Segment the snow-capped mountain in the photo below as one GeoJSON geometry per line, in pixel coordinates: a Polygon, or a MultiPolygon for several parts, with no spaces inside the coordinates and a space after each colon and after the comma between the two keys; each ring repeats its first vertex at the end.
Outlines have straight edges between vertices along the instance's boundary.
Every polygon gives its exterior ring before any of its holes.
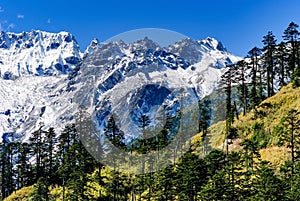
{"type": "Polygon", "coordinates": [[[67,32],[51,33],[40,31],[33,31],[29,32],[25,32],[17,34],[8,32],[0,32],[0,78],[9,79],[19,77],[26,75],[52,75],[65,74],[71,72],[74,67],[82,60],[82,54],[76,40],[73,35],[67,32]]]}
{"type": "Polygon", "coordinates": [[[105,122],[110,114],[118,109],[122,112],[121,119],[126,119],[127,116],[134,120],[136,125],[126,122],[121,123],[127,127],[127,132],[131,129],[138,129],[137,120],[141,112],[147,114],[152,119],[157,118],[157,114],[161,112],[161,105],[165,105],[167,115],[172,115],[182,107],[179,103],[182,88],[194,96],[185,98],[186,104],[198,100],[209,94],[215,89],[226,64],[237,62],[240,58],[229,53],[220,42],[211,38],[196,41],[189,39],[184,39],[164,48],[147,37],[130,44],[120,41],[116,41],[104,44],[100,44],[95,38],[82,54],[74,37],[70,33],[62,32],[56,34],[39,31],[33,31],[28,33],[15,34],[2,32],[0,36],[0,70],[1,74],[0,83],[0,96],[1,100],[0,111],[0,133],[12,132],[20,134],[26,140],[29,134],[43,124],[45,128],[54,126],[58,131],[67,124],[75,121],[75,115],[78,111],[78,104],[86,106],[94,116],[99,127],[105,126],[105,122]],[[128,108],[137,103],[137,108],[128,108]]]}

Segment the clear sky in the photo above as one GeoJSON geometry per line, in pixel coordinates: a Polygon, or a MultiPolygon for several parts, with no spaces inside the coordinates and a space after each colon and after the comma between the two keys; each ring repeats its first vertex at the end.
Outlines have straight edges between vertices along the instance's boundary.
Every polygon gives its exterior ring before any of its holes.
{"type": "Polygon", "coordinates": [[[28,31],[36,29],[53,32],[66,31],[71,32],[76,38],[82,49],[86,47],[93,38],[97,38],[102,42],[118,34],[135,29],[146,28],[160,28],[167,29],[181,33],[193,39],[202,39],[208,36],[214,37],[222,42],[230,52],[240,56],[245,56],[248,51],[255,46],[261,47],[261,42],[262,38],[268,31],[272,31],[280,42],[283,31],[292,20],[300,25],[300,0],[171,0],[157,0],[145,1],[141,0],[137,1],[93,0],[80,1],[76,0],[0,0],[0,29],[6,31],[17,32],[28,31]]]}

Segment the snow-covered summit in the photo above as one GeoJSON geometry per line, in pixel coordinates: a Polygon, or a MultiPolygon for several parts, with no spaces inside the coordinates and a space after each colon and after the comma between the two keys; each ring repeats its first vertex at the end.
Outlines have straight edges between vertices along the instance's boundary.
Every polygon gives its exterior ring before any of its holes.
{"type": "Polygon", "coordinates": [[[96,38],[94,38],[90,43],[89,45],[84,52],[84,56],[83,56],[84,58],[89,55],[93,53],[95,51],[100,47],[100,43],[98,39],[96,38]]]}
{"type": "MultiPolygon", "coordinates": [[[[190,92],[194,92],[198,98],[202,98],[216,89],[218,82],[226,64],[234,63],[241,58],[231,55],[220,42],[212,38],[201,40],[183,39],[167,47],[161,47],[154,41],[147,37],[132,43],[126,43],[120,40],[101,44],[97,39],[92,40],[90,44],[82,54],[78,44],[73,35],[67,32],[51,33],[40,31],[32,31],[18,34],[1,32],[0,37],[0,93],[1,100],[0,109],[0,133],[9,132],[19,133],[25,138],[42,124],[46,127],[54,126],[58,131],[68,123],[74,122],[78,99],[88,102],[93,97],[93,106],[98,118],[104,117],[109,111],[110,105],[117,104],[128,106],[126,97],[120,96],[130,94],[131,100],[141,100],[141,110],[148,112],[151,119],[154,114],[151,108],[157,103],[150,100],[152,96],[139,97],[138,95],[155,93],[159,97],[165,97],[165,92],[174,91],[175,96],[180,87],[184,87],[190,92]],[[142,84],[146,85],[136,90],[133,87],[138,87],[142,84]],[[89,86],[96,86],[96,91],[89,86]],[[92,81],[92,85],[87,85],[92,81]],[[112,99],[117,95],[117,99],[112,99]]],[[[170,111],[180,107],[176,98],[170,97],[166,99],[170,111]]],[[[131,116],[136,118],[139,110],[134,110],[131,116]]],[[[160,103],[164,102],[163,98],[160,103]]]]}
{"type": "Polygon", "coordinates": [[[226,67],[227,64],[229,64],[237,62],[240,58],[233,55],[228,52],[221,42],[214,38],[208,37],[206,39],[198,40],[193,40],[189,38],[183,39],[170,45],[168,48],[168,50],[179,55],[184,58],[191,63],[196,63],[201,62],[206,55],[208,55],[214,60],[214,64],[213,67],[220,68],[226,67]]]}
{"type": "Polygon", "coordinates": [[[71,71],[82,59],[82,55],[78,43],[73,35],[65,31],[58,33],[50,33],[37,30],[19,33],[3,32],[0,33],[0,77],[6,79],[10,79],[27,75],[52,75],[65,74],[71,71]]]}

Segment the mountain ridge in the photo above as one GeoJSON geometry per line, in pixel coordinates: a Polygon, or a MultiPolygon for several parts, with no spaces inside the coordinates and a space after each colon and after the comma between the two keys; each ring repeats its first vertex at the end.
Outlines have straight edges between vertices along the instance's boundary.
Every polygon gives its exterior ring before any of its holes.
{"type": "MultiPolygon", "coordinates": [[[[164,72],[170,76],[169,81],[179,79],[181,83],[194,89],[200,98],[204,97],[215,89],[222,73],[228,63],[235,62],[241,58],[231,55],[216,39],[208,39],[201,42],[189,39],[190,43],[185,44],[185,49],[190,53],[190,58],[195,58],[191,53],[201,54],[201,58],[193,59],[185,58],[181,55],[184,51],[178,43],[172,44],[166,48],[161,48],[149,38],[145,38],[132,43],[126,43],[122,41],[116,41],[108,43],[101,43],[96,39],[92,40],[90,45],[82,53],[74,36],[68,32],[50,33],[39,31],[31,31],[18,34],[1,32],[1,39],[0,58],[2,58],[0,65],[1,76],[0,80],[2,88],[0,92],[3,102],[0,108],[1,133],[9,132],[20,133],[26,140],[27,133],[31,133],[42,125],[46,127],[55,127],[59,130],[66,124],[74,121],[76,108],[74,96],[78,96],[80,90],[87,90],[91,93],[86,83],[92,78],[100,80],[102,84],[106,82],[106,91],[114,89],[109,87],[108,82],[117,85],[128,77],[134,68],[145,74],[158,73],[155,79],[160,76],[164,77],[164,72]],[[146,66],[153,66],[151,71],[146,66]],[[188,46],[191,42],[194,47],[188,46]],[[39,69],[40,64],[44,65],[39,69]]],[[[82,99],[90,94],[82,94],[82,99]]],[[[99,97],[99,91],[94,95],[99,97]]],[[[151,82],[157,83],[158,79],[151,82]]]]}

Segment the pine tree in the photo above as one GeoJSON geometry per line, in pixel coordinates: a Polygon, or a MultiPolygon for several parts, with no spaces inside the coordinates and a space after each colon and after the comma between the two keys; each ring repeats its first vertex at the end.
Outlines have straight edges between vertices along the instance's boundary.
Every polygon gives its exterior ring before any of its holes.
{"type": "Polygon", "coordinates": [[[58,149],[56,153],[56,162],[58,166],[58,170],[56,172],[57,176],[61,179],[57,183],[61,185],[62,185],[62,192],[64,198],[65,196],[65,191],[67,184],[68,186],[68,181],[71,177],[70,175],[72,171],[76,164],[74,149],[71,149],[74,143],[76,143],[76,137],[78,137],[76,132],[75,125],[73,124],[68,124],[70,125],[66,125],[64,129],[60,134],[58,138],[58,149]]]}
{"type": "Polygon", "coordinates": [[[1,159],[1,169],[2,167],[1,174],[2,179],[1,184],[1,193],[3,198],[4,198],[10,195],[15,189],[14,174],[13,165],[14,151],[14,147],[13,143],[7,142],[6,143],[4,139],[4,142],[2,146],[1,159]]]}
{"type": "Polygon", "coordinates": [[[208,181],[205,186],[201,189],[200,194],[200,199],[203,200],[230,200],[230,197],[226,197],[225,199],[224,195],[227,194],[228,196],[227,190],[230,189],[229,183],[226,177],[227,172],[225,171],[224,167],[226,163],[225,160],[226,155],[225,155],[223,151],[217,150],[212,150],[204,159],[204,160],[206,164],[208,181]]]}
{"type": "Polygon", "coordinates": [[[54,148],[56,141],[56,134],[54,130],[54,128],[50,128],[44,133],[45,135],[43,140],[44,154],[43,161],[45,169],[44,171],[45,173],[45,177],[48,184],[48,185],[52,184],[54,178],[54,174],[56,170],[55,168],[54,170],[54,148]]]}
{"type": "Polygon", "coordinates": [[[63,190],[66,187],[74,193],[70,194],[66,194],[66,198],[72,200],[87,200],[86,196],[84,192],[85,191],[84,187],[85,187],[88,181],[88,174],[93,173],[94,169],[98,167],[98,163],[87,151],[80,140],[74,124],[66,126],[66,127],[59,138],[59,148],[58,153],[61,159],[61,164],[58,170],[58,174],[62,180],[63,190]],[[66,144],[60,144],[64,142],[66,144]]]}
{"type": "Polygon", "coordinates": [[[174,188],[174,179],[173,179],[175,175],[174,166],[170,165],[171,166],[168,166],[156,174],[157,180],[156,185],[153,190],[154,194],[154,200],[158,200],[165,201],[174,200],[174,198],[176,194],[176,192],[174,188]]]}
{"type": "Polygon", "coordinates": [[[121,149],[126,149],[126,145],[124,141],[125,139],[124,132],[117,127],[115,120],[113,116],[112,116],[108,119],[106,127],[104,132],[106,137],[107,137],[112,144],[121,149]]]}
{"type": "Polygon", "coordinates": [[[49,196],[49,191],[46,179],[42,177],[40,177],[37,181],[35,185],[34,186],[34,191],[32,195],[32,198],[30,198],[34,201],[47,201],[49,196]]]}
{"type": "Polygon", "coordinates": [[[17,142],[17,154],[16,166],[16,170],[18,181],[18,189],[19,189],[25,186],[29,186],[33,184],[35,180],[31,179],[34,177],[32,170],[32,165],[30,161],[29,162],[30,156],[30,148],[31,150],[30,144],[26,143],[27,142],[23,143],[17,142]]]}
{"type": "Polygon", "coordinates": [[[208,132],[208,128],[210,124],[211,118],[211,102],[210,100],[206,100],[202,102],[199,102],[199,133],[202,133],[202,139],[203,155],[205,155],[207,154],[208,146],[208,141],[207,136],[208,132]]]}
{"type": "Polygon", "coordinates": [[[236,63],[236,80],[238,84],[238,97],[243,109],[243,115],[245,116],[247,112],[249,104],[249,92],[248,87],[246,82],[247,80],[247,72],[249,69],[249,67],[245,61],[246,60],[242,60],[236,63]]]}
{"type": "Polygon", "coordinates": [[[288,25],[288,26],[286,30],[284,32],[283,38],[286,43],[288,44],[289,62],[290,70],[292,71],[292,75],[296,69],[297,68],[299,68],[299,58],[297,58],[298,52],[298,44],[299,36],[300,34],[298,30],[299,26],[296,23],[292,22],[288,25]]]}
{"type": "Polygon", "coordinates": [[[234,119],[232,103],[232,86],[235,81],[236,83],[234,76],[236,72],[235,71],[235,65],[229,65],[228,67],[227,65],[227,69],[225,72],[221,77],[221,84],[224,86],[226,95],[226,132],[225,136],[226,150],[226,155],[228,155],[228,138],[229,138],[232,125],[234,119]]]}
{"type": "Polygon", "coordinates": [[[192,201],[197,200],[197,192],[199,192],[202,186],[204,186],[206,182],[207,178],[207,174],[206,165],[204,160],[199,158],[198,156],[192,153],[188,152],[182,158],[176,166],[175,172],[174,185],[175,188],[178,189],[176,193],[178,196],[180,201],[181,200],[188,200],[192,201]]]}
{"type": "Polygon", "coordinates": [[[243,149],[241,150],[242,158],[244,164],[246,168],[246,171],[254,171],[254,166],[255,160],[260,160],[260,155],[258,147],[258,145],[250,139],[245,139],[239,144],[241,145],[243,149]]]}
{"type": "Polygon", "coordinates": [[[275,73],[278,75],[279,79],[279,86],[282,87],[286,85],[286,78],[290,77],[291,76],[288,70],[287,69],[287,63],[288,59],[287,57],[286,46],[284,42],[281,42],[276,48],[276,53],[275,58],[276,56],[276,62],[275,73]]]}
{"type": "Polygon", "coordinates": [[[44,172],[43,170],[42,163],[43,145],[42,136],[44,131],[42,130],[42,126],[40,126],[40,127],[37,131],[33,132],[30,138],[29,139],[30,144],[31,142],[32,154],[33,158],[34,156],[35,162],[35,181],[36,181],[41,177],[42,177],[44,172]]]}
{"type": "Polygon", "coordinates": [[[255,174],[256,175],[253,180],[253,184],[252,185],[256,188],[256,192],[251,198],[250,196],[250,200],[270,200],[279,201],[284,200],[284,194],[282,186],[282,182],[277,176],[274,169],[268,161],[261,161],[259,164],[255,174]]]}
{"type": "Polygon", "coordinates": [[[264,64],[266,67],[266,74],[267,92],[267,97],[269,97],[273,95],[274,93],[274,79],[275,75],[274,74],[275,56],[276,45],[276,41],[275,37],[271,31],[269,31],[267,35],[263,37],[263,39],[262,41],[264,45],[263,49],[263,56],[264,64]]]}
{"type": "Polygon", "coordinates": [[[239,197],[242,193],[240,189],[239,188],[241,184],[241,182],[240,178],[242,173],[241,172],[243,168],[241,164],[241,157],[240,153],[236,152],[231,152],[228,158],[228,160],[225,167],[224,168],[227,173],[226,177],[229,184],[227,195],[227,197],[230,197],[230,200],[234,201],[235,200],[240,200],[239,197]]]}
{"type": "Polygon", "coordinates": [[[281,122],[279,126],[280,127],[282,132],[280,134],[281,144],[283,144],[287,145],[287,147],[291,149],[291,154],[292,168],[291,172],[293,177],[294,173],[294,168],[296,161],[300,159],[300,112],[294,109],[291,109],[286,116],[281,119],[281,122]]]}
{"type": "Polygon", "coordinates": [[[248,52],[248,56],[251,60],[250,64],[251,66],[251,74],[250,72],[251,78],[251,87],[250,96],[250,100],[252,107],[253,108],[258,105],[261,101],[261,88],[260,84],[258,82],[258,77],[257,77],[259,70],[259,57],[261,53],[261,51],[258,47],[254,47],[248,52]],[[257,91],[259,91],[260,89],[260,92],[257,91]],[[258,88],[259,86],[259,90],[258,88]]]}

